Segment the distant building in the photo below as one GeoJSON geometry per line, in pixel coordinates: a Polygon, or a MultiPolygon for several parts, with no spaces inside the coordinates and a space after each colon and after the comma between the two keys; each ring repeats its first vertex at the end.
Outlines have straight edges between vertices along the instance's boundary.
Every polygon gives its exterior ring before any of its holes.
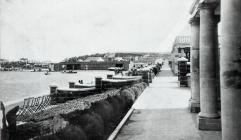
{"type": "Polygon", "coordinates": [[[154,64],[156,60],[160,58],[161,56],[160,55],[152,54],[147,54],[140,57],[136,58],[135,58],[133,62],[136,63],[141,63],[154,64]]]}
{"type": "Polygon", "coordinates": [[[121,57],[117,57],[113,59],[116,61],[123,61],[125,60],[121,57]]]}
{"type": "Polygon", "coordinates": [[[83,60],[82,59],[78,59],[77,62],[83,62],[83,60]]]}
{"type": "Polygon", "coordinates": [[[104,56],[104,58],[114,58],[115,57],[115,53],[106,53],[104,56]]]}
{"type": "Polygon", "coordinates": [[[147,54],[143,56],[143,58],[147,58],[151,56],[148,54],[147,54]]]}
{"type": "Polygon", "coordinates": [[[108,68],[113,67],[122,67],[125,69],[123,70],[128,70],[129,68],[130,61],[90,61],[88,62],[84,61],[82,62],[61,62],[57,64],[55,64],[55,68],[53,68],[57,71],[66,70],[108,70],[108,68]]]}
{"type": "Polygon", "coordinates": [[[177,36],[173,44],[172,53],[173,54],[177,55],[179,57],[184,57],[188,59],[190,62],[190,36],[177,36]]]}
{"type": "Polygon", "coordinates": [[[100,57],[88,57],[87,60],[86,58],[84,62],[104,62],[104,59],[100,57]]]}
{"type": "Polygon", "coordinates": [[[6,59],[0,59],[0,64],[8,62],[8,60],[6,59]]]}
{"type": "Polygon", "coordinates": [[[1,59],[0,57],[0,70],[2,70],[2,64],[6,63],[7,62],[9,61],[5,59],[1,59]]]}
{"type": "Polygon", "coordinates": [[[113,61],[115,58],[115,53],[107,53],[104,55],[104,59],[108,61],[113,61]]]}
{"type": "Polygon", "coordinates": [[[20,62],[26,63],[27,65],[28,61],[28,58],[20,58],[20,62]]]}
{"type": "Polygon", "coordinates": [[[137,57],[136,55],[134,58],[134,61],[138,61],[139,59],[138,55],[137,57]]]}
{"type": "Polygon", "coordinates": [[[171,60],[170,60],[172,71],[173,71],[175,75],[176,74],[178,73],[178,59],[182,57],[184,57],[190,61],[190,36],[177,36],[174,41],[171,53],[171,60]]]}

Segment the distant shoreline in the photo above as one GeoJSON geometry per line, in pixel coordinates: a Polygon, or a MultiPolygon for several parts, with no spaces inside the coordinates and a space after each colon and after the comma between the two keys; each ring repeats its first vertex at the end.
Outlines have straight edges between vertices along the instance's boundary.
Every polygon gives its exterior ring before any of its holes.
{"type": "MultiPolygon", "coordinates": [[[[4,71],[0,70],[0,72],[27,72],[40,73],[47,72],[45,71],[37,71],[25,70],[21,71],[23,70],[9,71],[4,71]]],[[[73,70],[76,71],[110,71],[108,70],[73,70]]],[[[62,72],[62,70],[58,71],[48,71],[51,72],[62,72]]]]}

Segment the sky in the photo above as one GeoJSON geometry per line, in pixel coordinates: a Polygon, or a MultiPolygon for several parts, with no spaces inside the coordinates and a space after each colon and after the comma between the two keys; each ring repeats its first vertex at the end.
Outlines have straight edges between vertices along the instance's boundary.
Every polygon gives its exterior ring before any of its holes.
{"type": "Polygon", "coordinates": [[[67,57],[77,56],[96,53],[117,52],[166,52],[171,51],[173,39],[177,35],[189,35],[190,31],[188,23],[188,13],[192,0],[0,0],[0,37],[1,57],[6,59],[15,60],[24,57],[36,60],[43,60],[60,61],[67,57]]]}

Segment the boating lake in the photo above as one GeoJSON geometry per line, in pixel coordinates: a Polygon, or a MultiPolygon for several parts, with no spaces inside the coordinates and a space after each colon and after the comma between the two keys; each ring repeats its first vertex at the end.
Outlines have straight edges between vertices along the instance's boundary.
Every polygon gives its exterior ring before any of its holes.
{"type": "Polygon", "coordinates": [[[70,81],[74,81],[78,82],[79,80],[83,80],[84,83],[89,83],[94,82],[96,76],[100,76],[104,78],[106,78],[107,73],[108,74],[114,74],[114,72],[112,71],[102,71],[92,70],[94,71],[88,70],[90,71],[77,71],[79,72],[75,74],[56,72],[51,72],[50,75],[45,75],[44,72],[0,72],[0,101],[3,101],[5,105],[7,105],[15,103],[24,100],[24,98],[30,97],[34,97],[44,95],[48,95],[49,93],[49,85],[54,84],[55,84],[59,87],[68,87],[68,82],[70,81]]]}

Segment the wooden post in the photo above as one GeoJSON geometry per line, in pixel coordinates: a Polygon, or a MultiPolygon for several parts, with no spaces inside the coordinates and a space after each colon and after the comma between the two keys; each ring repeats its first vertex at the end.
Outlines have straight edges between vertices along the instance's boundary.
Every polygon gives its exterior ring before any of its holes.
{"type": "Polygon", "coordinates": [[[75,88],[75,82],[71,81],[69,83],[69,88],[75,88]]]}
{"type": "Polygon", "coordinates": [[[102,77],[95,77],[95,85],[97,90],[100,91],[101,91],[102,87],[102,77]]]}
{"type": "Polygon", "coordinates": [[[51,97],[50,102],[51,105],[56,104],[56,99],[57,101],[56,97],[57,99],[56,93],[57,95],[57,85],[52,85],[48,86],[50,87],[50,99],[51,97]]]}
{"type": "Polygon", "coordinates": [[[113,75],[111,74],[107,74],[107,79],[112,79],[113,77],[113,75]]]}
{"type": "Polygon", "coordinates": [[[57,85],[51,85],[49,86],[50,88],[50,95],[53,94],[55,94],[57,90],[57,85]]]}
{"type": "Polygon", "coordinates": [[[147,83],[148,86],[149,84],[148,76],[149,77],[148,71],[143,71],[143,74],[142,72],[143,75],[142,74],[143,81],[143,82],[147,83]]]}

